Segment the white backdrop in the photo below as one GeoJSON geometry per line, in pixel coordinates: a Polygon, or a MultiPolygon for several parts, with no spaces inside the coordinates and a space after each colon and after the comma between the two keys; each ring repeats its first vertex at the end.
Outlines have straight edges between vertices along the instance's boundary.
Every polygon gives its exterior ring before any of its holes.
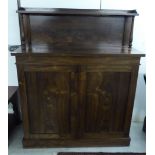
{"type": "MultiPolygon", "coordinates": [[[[144,52],[145,54],[145,34],[144,36],[145,28],[145,13],[143,1],[135,0],[102,0],[101,3],[101,8],[104,9],[136,9],[139,14],[139,16],[135,18],[134,30],[133,39],[133,47],[144,52]]],[[[21,3],[22,7],[32,7],[53,8],[74,8],[81,9],[79,8],[86,9],[100,9],[100,0],[38,0],[21,0],[21,3]]],[[[143,121],[145,115],[146,105],[145,107],[146,102],[146,98],[145,85],[143,77],[143,75],[145,72],[145,58],[142,58],[141,61],[140,69],[138,78],[136,94],[135,102],[133,116],[133,121],[143,121]]],[[[9,36],[8,43],[10,45],[20,45],[19,25],[18,20],[18,14],[16,13],[17,7],[17,1],[15,0],[9,0],[8,3],[8,24],[9,22],[8,28],[8,32],[9,36]]],[[[10,53],[8,53],[8,85],[18,85],[17,78],[17,76],[15,64],[15,58],[10,56],[10,53]]]]}

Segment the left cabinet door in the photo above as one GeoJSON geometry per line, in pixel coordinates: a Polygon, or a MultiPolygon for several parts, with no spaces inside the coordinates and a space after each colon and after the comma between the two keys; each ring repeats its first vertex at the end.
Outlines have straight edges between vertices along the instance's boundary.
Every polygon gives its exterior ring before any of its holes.
{"type": "Polygon", "coordinates": [[[31,135],[36,135],[48,138],[52,135],[52,137],[58,138],[71,135],[72,126],[71,125],[72,118],[71,114],[72,114],[71,108],[72,104],[72,96],[74,96],[74,101],[77,97],[76,88],[76,67],[72,66],[38,66],[33,66],[29,65],[24,67],[24,73],[25,81],[24,79],[25,86],[25,90],[27,101],[27,108],[29,127],[29,131],[31,135]]]}

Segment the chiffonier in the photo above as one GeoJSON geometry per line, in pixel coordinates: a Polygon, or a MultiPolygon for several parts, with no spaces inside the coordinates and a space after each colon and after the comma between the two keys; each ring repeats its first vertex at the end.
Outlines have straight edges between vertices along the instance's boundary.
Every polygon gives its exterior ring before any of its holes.
{"type": "Polygon", "coordinates": [[[70,9],[54,9],[20,8],[16,11],[19,13],[21,41],[23,45],[11,54],[16,57],[16,62],[19,84],[24,133],[23,142],[23,147],[68,147],[91,146],[126,146],[130,144],[130,138],[129,134],[135,94],[138,71],[140,60],[143,54],[132,48],[132,42],[134,18],[137,14],[136,10],[92,10],[70,9]]]}

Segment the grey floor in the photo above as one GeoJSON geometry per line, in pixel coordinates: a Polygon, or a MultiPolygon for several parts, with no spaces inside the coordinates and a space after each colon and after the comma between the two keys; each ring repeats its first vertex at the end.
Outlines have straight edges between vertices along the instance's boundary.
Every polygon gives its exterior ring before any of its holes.
{"type": "Polygon", "coordinates": [[[132,122],[130,135],[131,137],[131,142],[129,147],[94,147],[76,148],[54,148],[36,149],[23,149],[22,144],[22,140],[23,134],[21,125],[17,127],[16,128],[13,132],[9,138],[9,142],[8,153],[10,155],[56,155],[58,151],[59,152],[146,152],[146,147],[145,134],[146,133],[142,132],[142,123],[132,122]]]}

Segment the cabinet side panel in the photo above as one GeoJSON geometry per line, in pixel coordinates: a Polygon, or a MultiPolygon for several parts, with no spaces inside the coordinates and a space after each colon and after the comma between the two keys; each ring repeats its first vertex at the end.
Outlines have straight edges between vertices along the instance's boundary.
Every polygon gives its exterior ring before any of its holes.
{"type": "MultiPolygon", "coordinates": [[[[23,123],[24,131],[24,136],[25,138],[29,138],[30,134],[29,133],[29,125],[28,110],[27,100],[26,87],[26,83],[24,73],[24,66],[20,64],[21,65],[17,64],[18,81],[19,85],[19,89],[20,99],[22,114],[23,123]]],[[[18,63],[18,60],[17,61],[18,63]]]]}
{"type": "Polygon", "coordinates": [[[131,79],[130,88],[128,96],[128,101],[127,106],[126,110],[127,109],[125,116],[125,120],[124,127],[125,135],[128,136],[129,136],[130,129],[132,116],[134,103],[136,89],[137,83],[138,72],[139,68],[139,64],[138,64],[134,66],[133,67],[131,74],[131,79]]]}

